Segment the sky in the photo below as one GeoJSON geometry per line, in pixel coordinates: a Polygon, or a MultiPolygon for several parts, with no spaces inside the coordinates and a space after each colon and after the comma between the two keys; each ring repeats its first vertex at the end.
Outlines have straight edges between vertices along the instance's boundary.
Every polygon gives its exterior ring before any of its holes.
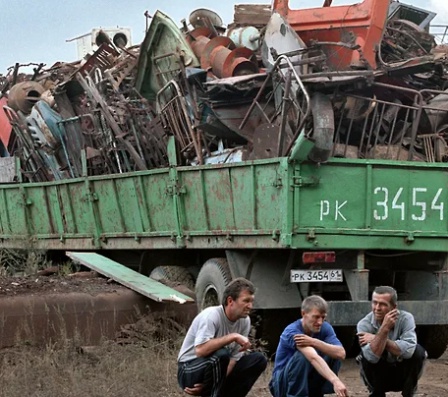
{"type": "MultiPolygon", "coordinates": [[[[145,0],[70,0],[0,0],[0,22],[1,26],[0,57],[0,74],[6,74],[8,68],[15,64],[44,63],[49,67],[57,61],[69,62],[78,60],[76,41],[68,42],[66,41],[88,33],[97,28],[111,28],[122,27],[131,29],[132,44],[140,44],[144,37],[146,21],[144,14],[147,10],[151,16],[158,9],[168,15],[180,26],[180,20],[187,19],[192,11],[199,8],[208,8],[218,13],[225,24],[233,22],[234,4],[269,4],[271,0],[243,0],[239,1],[219,0],[167,0],[163,1],[145,0]]],[[[402,2],[439,13],[434,23],[448,24],[448,9],[447,0],[408,0],[402,2]]],[[[303,8],[322,5],[323,0],[290,0],[291,8],[303,8]]],[[[332,4],[355,4],[357,0],[334,0],[332,4]]]]}

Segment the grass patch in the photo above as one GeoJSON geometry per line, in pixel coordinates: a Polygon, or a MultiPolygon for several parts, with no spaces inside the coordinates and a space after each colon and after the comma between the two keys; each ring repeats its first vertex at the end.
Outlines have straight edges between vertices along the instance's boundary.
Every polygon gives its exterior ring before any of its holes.
{"type": "Polygon", "coordinates": [[[41,347],[22,345],[0,351],[0,396],[10,397],[35,396],[43,397],[56,396],[128,397],[139,396],[175,396],[182,395],[178,389],[176,377],[177,371],[176,357],[179,346],[174,341],[147,338],[144,344],[138,342],[123,344],[112,341],[104,341],[97,347],[81,347],[68,340],[57,344],[41,347]]]}
{"type": "Polygon", "coordinates": [[[0,353],[0,379],[1,385],[0,396],[10,397],[29,396],[95,396],[126,397],[141,396],[171,396],[182,395],[177,390],[175,354],[174,350],[159,346],[153,349],[130,345],[124,346],[106,342],[93,351],[85,354],[81,349],[49,346],[40,349],[27,346],[5,350],[0,353]]]}
{"type": "Polygon", "coordinates": [[[46,258],[46,252],[37,250],[24,250],[4,249],[0,249],[0,274],[4,276],[14,276],[18,274],[28,275],[30,274],[34,274],[39,270],[52,265],[51,261],[46,258]]]}
{"type": "MultiPolygon", "coordinates": [[[[98,397],[135,397],[139,396],[160,397],[184,396],[177,384],[177,356],[186,331],[177,324],[161,316],[146,316],[137,322],[124,328],[113,342],[105,340],[98,346],[79,346],[79,342],[67,339],[41,347],[23,343],[12,348],[0,350],[0,397],[77,397],[81,396],[98,397]]],[[[263,374],[247,397],[268,396],[267,387],[270,375],[270,369],[263,374]]]]}

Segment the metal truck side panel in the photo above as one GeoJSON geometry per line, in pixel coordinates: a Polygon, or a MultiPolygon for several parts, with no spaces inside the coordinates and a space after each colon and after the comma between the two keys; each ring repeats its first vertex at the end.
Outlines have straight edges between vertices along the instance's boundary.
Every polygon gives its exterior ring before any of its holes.
{"type": "Polygon", "coordinates": [[[280,224],[280,215],[276,208],[280,200],[280,189],[274,185],[278,174],[278,166],[271,163],[261,164],[244,166],[216,167],[198,171],[190,168],[184,168],[179,174],[179,181],[185,190],[182,196],[185,221],[185,231],[194,232],[212,230],[217,232],[222,231],[242,231],[249,234],[256,230],[269,234],[271,230],[278,228],[280,224]]]}
{"type": "Polygon", "coordinates": [[[358,230],[364,235],[380,233],[409,236],[408,243],[412,245],[412,236],[443,237],[447,232],[447,202],[448,198],[447,173],[443,171],[444,167],[434,167],[428,164],[411,163],[403,164],[399,167],[379,162],[366,162],[363,167],[355,166],[345,159],[344,162],[335,160],[330,167],[317,167],[313,165],[304,165],[297,172],[304,179],[314,176],[319,178],[319,186],[310,185],[300,189],[300,203],[296,208],[295,228],[314,227],[318,232],[325,228],[325,233],[337,229],[343,234],[358,230]]]}
{"type": "Polygon", "coordinates": [[[186,248],[258,248],[339,249],[401,249],[415,251],[442,251],[448,249],[447,224],[448,176],[443,165],[434,164],[402,163],[374,160],[357,161],[336,159],[318,167],[310,164],[294,165],[284,158],[212,166],[180,167],[102,177],[91,177],[60,182],[7,185],[0,185],[0,218],[1,246],[11,248],[45,247],[49,249],[94,249],[102,247],[111,249],[186,248]]]}

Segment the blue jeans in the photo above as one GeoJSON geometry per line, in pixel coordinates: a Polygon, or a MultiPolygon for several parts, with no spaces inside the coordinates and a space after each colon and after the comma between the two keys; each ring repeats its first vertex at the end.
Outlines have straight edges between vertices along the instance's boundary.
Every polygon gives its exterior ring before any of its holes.
{"type": "MultiPolygon", "coordinates": [[[[269,385],[271,393],[274,397],[300,397],[323,396],[323,394],[329,394],[334,393],[333,385],[320,375],[311,364],[308,360],[301,352],[296,351],[283,369],[274,373],[269,385]]],[[[327,356],[321,356],[325,361],[333,372],[337,374],[341,366],[340,360],[334,359],[327,356]]]]}

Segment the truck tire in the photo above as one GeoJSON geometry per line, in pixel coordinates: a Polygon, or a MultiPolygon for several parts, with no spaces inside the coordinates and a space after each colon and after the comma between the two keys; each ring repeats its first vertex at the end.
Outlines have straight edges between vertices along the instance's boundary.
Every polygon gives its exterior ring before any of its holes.
{"type": "Polygon", "coordinates": [[[185,268],[180,266],[159,266],[152,270],[150,277],[158,281],[162,280],[166,280],[184,285],[191,290],[194,291],[195,286],[193,277],[189,271],[185,268]]]}
{"type": "Polygon", "coordinates": [[[196,282],[196,286],[195,290],[196,294],[196,299],[199,311],[205,309],[206,307],[220,305],[222,300],[224,291],[226,287],[232,279],[227,261],[225,258],[213,258],[206,261],[199,272],[196,282]]]}
{"type": "Polygon", "coordinates": [[[297,320],[300,316],[300,310],[297,308],[289,308],[285,309],[263,309],[255,310],[251,315],[252,324],[256,330],[256,343],[260,345],[265,352],[270,356],[275,355],[280,338],[280,337],[286,326],[297,320]]]}
{"type": "Polygon", "coordinates": [[[446,350],[448,346],[448,325],[431,325],[429,326],[423,326],[417,328],[418,343],[423,346],[426,350],[428,354],[428,358],[436,359],[442,356],[446,350]]]}

